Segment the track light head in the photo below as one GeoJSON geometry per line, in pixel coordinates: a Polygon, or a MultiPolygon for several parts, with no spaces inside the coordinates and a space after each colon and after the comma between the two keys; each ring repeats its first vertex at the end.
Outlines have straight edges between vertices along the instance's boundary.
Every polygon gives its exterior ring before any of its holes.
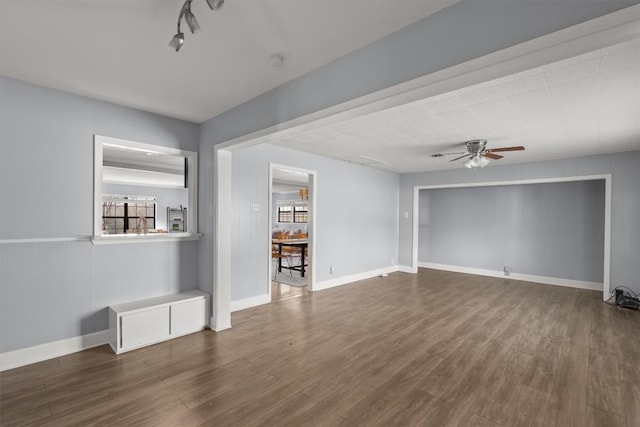
{"type": "Polygon", "coordinates": [[[184,42],[184,33],[180,32],[176,33],[178,34],[175,34],[169,43],[169,46],[177,52],[179,51],[182,46],[184,42]]]}
{"type": "Polygon", "coordinates": [[[198,22],[194,14],[191,12],[190,3],[189,4],[187,8],[185,8],[184,14],[185,20],[192,34],[194,34],[200,30],[200,27],[198,22]]]}
{"type": "Polygon", "coordinates": [[[221,9],[222,8],[224,4],[224,0],[206,0],[211,10],[217,11],[221,9]]]}
{"type": "MultiPolygon", "coordinates": [[[[200,26],[195,16],[191,10],[191,5],[194,0],[185,0],[183,6],[182,6],[178,15],[177,26],[177,32],[170,41],[169,46],[177,52],[179,51],[184,42],[184,34],[180,29],[183,17],[186,22],[192,34],[194,34],[200,30],[200,26]]],[[[217,11],[224,5],[224,0],[206,0],[207,3],[212,10],[217,11]]]]}

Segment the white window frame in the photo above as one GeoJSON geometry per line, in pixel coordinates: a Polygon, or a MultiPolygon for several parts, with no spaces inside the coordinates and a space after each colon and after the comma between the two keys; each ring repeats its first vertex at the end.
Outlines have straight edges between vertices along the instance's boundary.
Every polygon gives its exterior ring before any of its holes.
{"type": "Polygon", "coordinates": [[[197,198],[198,194],[198,153],[191,151],[103,136],[95,134],[94,139],[94,186],[93,209],[94,216],[93,223],[93,235],[91,239],[94,244],[123,243],[137,243],[151,241],[195,240],[201,236],[197,229],[198,220],[197,216],[198,204],[197,198]],[[187,167],[188,171],[187,178],[188,191],[187,230],[183,233],[159,233],[140,235],[135,234],[117,235],[102,235],[103,161],[103,144],[121,145],[136,149],[183,157],[187,159],[187,167]]]}
{"type": "Polygon", "coordinates": [[[276,213],[277,223],[282,224],[307,224],[308,220],[303,222],[299,221],[295,221],[296,215],[296,207],[303,206],[307,208],[307,219],[308,217],[308,201],[292,200],[277,200],[276,203],[276,213]],[[281,207],[291,207],[291,221],[280,221],[279,213],[281,207]]]}

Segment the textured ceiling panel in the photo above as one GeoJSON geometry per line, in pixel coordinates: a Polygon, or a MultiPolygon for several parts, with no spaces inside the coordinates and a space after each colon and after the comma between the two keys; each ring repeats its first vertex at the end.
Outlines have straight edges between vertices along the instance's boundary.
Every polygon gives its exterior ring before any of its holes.
{"type": "Polygon", "coordinates": [[[385,110],[279,140],[277,144],[342,160],[363,163],[360,156],[382,159],[387,163],[370,162],[369,166],[400,173],[463,167],[462,162],[450,163],[448,158],[431,158],[430,153],[464,151],[464,142],[473,139],[488,139],[488,147],[525,145],[526,151],[506,153],[500,164],[517,163],[640,149],[640,38],[520,73],[385,110]]]}

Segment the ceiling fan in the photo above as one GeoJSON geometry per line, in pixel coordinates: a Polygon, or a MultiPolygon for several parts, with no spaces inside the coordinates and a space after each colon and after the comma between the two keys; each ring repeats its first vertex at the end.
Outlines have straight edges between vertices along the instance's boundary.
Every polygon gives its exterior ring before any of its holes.
{"type": "Polygon", "coordinates": [[[441,153],[431,154],[431,157],[441,157],[451,155],[462,155],[449,161],[452,162],[465,158],[469,158],[465,161],[464,166],[468,168],[477,167],[483,167],[490,163],[489,159],[498,160],[504,157],[504,156],[495,153],[499,152],[516,151],[521,151],[525,149],[523,146],[517,146],[496,148],[490,149],[486,148],[487,140],[478,139],[465,142],[467,152],[441,153]]]}

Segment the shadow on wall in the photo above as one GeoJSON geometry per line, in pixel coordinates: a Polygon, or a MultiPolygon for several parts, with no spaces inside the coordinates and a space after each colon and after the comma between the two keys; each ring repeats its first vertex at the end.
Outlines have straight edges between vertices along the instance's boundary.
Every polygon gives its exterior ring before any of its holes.
{"type": "MultiPolygon", "coordinates": [[[[198,289],[198,268],[198,255],[197,251],[198,245],[198,241],[186,241],[178,243],[178,259],[176,260],[176,270],[175,272],[178,288],[177,292],[184,292],[190,290],[198,289]]],[[[211,294],[212,285],[205,292],[211,294]]]]}

